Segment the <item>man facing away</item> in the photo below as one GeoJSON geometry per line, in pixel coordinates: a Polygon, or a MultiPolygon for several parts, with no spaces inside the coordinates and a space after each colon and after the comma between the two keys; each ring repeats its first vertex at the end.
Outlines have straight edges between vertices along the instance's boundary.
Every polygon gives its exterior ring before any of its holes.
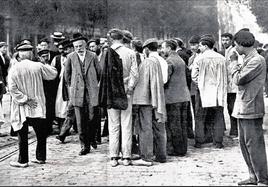
{"type": "Polygon", "coordinates": [[[11,124],[14,129],[14,131],[18,131],[19,157],[17,162],[11,161],[10,165],[14,167],[27,167],[29,158],[28,155],[28,125],[32,126],[36,134],[37,140],[36,154],[36,158],[33,162],[40,164],[44,164],[46,160],[46,140],[48,133],[47,124],[45,124],[46,111],[44,90],[43,85],[43,79],[48,80],[54,79],[57,75],[57,70],[53,67],[47,64],[43,64],[38,62],[31,61],[33,55],[32,51],[33,47],[27,44],[23,44],[17,47],[21,61],[17,63],[10,69],[10,73],[8,77],[9,86],[9,90],[12,98],[11,105],[11,124]]]}
{"type": "Polygon", "coordinates": [[[153,163],[153,161],[160,162],[166,162],[166,140],[167,142],[165,125],[166,119],[166,111],[165,100],[164,85],[162,76],[162,72],[160,62],[156,56],[155,58],[155,53],[157,53],[158,44],[156,39],[152,38],[145,41],[143,45],[144,50],[148,53],[147,58],[140,64],[139,69],[139,77],[137,85],[134,91],[133,104],[138,105],[138,116],[140,121],[138,130],[139,140],[140,155],[141,159],[133,161],[133,165],[142,165],[151,166],[153,163]]]}
{"type": "Polygon", "coordinates": [[[202,53],[197,60],[195,66],[192,70],[192,77],[193,81],[197,84],[200,92],[200,96],[203,109],[201,113],[197,112],[196,114],[195,137],[195,148],[201,148],[201,144],[205,142],[205,135],[204,126],[208,125],[211,126],[213,137],[212,135],[213,141],[217,148],[223,148],[223,139],[225,123],[224,121],[223,108],[225,104],[226,100],[227,84],[227,74],[225,58],[220,54],[214,51],[213,48],[215,41],[211,36],[204,36],[200,38],[199,48],[202,53]]]}
{"type": "Polygon", "coordinates": [[[247,31],[240,31],[235,34],[234,38],[236,49],[239,55],[245,55],[245,57],[242,64],[237,63],[238,57],[232,59],[234,64],[232,71],[233,82],[238,86],[238,90],[232,115],[238,119],[239,135],[239,142],[243,157],[248,167],[249,174],[249,178],[238,183],[238,185],[268,185],[267,162],[262,123],[263,125],[263,117],[265,113],[264,104],[263,88],[266,77],[266,65],[265,60],[257,51],[253,46],[255,41],[255,38],[253,34],[247,31]]]}
{"type": "Polygon", "coordinates": [[[165,86],[165,98],[167,114],[166,133],[167,131],[167,154],[171,156],[184,156],[187,151],[187,109],[190,102],[190,93],[186,81],[186,73],[185,68],[186,70],[186,65],[182,58],[178,55],[176,51],[177,43],[172,40],[167,40],[162,43],[162,48],[163,54],[167,57],[166,60],[168,64],[168,81],[165,86]]]}
{"type": "Polygon", "coordinates": [[[124,46],[122,42],[124,35],[122,31],[118,29],[112,29],[108,32],[107,37],[112,49],[119,54],[120,58],[122,59],[123,71],[124,87],[127,95],[128,105],[127,109],[125,110],[114,109],[114,108],[107,109],[108,114],[109,132],[109,146],[111,161],[111,166],[114,167],[118,165],[118,161],[120,149],[120,143],[121,145],[121,150],[123,161],[123,165],[127,166],[131,164],[131,159],[130,161],[131,156],[132,142],[132,107],[133,93],[138,77],[138,69],[135,54],[132,50],[124,46]],[[121,143],[120,140],[120,132],[121,134],[121,143]]]}

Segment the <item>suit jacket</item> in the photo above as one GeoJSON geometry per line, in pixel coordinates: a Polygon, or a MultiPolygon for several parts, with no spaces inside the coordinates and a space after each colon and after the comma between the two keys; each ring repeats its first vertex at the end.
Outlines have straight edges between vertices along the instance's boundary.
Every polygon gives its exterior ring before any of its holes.
{"type": "Polygon", "coordinates": [[[187,86],[186,77],[186,72],[185,68],[186,66],[184,62],[180,56],[175,52],[172,52],[168,58],[166,60],[168,64],[168,81],[166,85],[165,86],[165,94],[166,104],[171,104],[181,102],[190,101],[190,94],[189,90],[187,86]]]}
{"type": "Polygon", "coordinates": [[[0,65],[2,72],[3,80],[5,85],[7,85],[6,79],[7,79],[9,65],[10,63],[9,59],[8,59],[4,57],[5,59],[5,64],[3,61],[1,57],[0,58],[0,65]]]}
{"type": "Polygon", "coordinates": [[[89,100],[89,105],[93,107],[98,105],[98,97],[99,89],[98,84],[100,72],[100,68],[96,54],[92,52],[88,51],[86,51],[85,58],[83,63],[85,64],[85,75],[83,75],[82,71],[82,67],[78,54],[75,52],[70,53],[67,57],[65,69],[65,79],[70,87],[70,101],[73,105],[74,106],[82,107],[84,103],[85,89],[87,89],[88,96],[89,100]]]}
{"type": "Polygon", "coordinates": [[[265,110],[263,92],[263,87],[265,82],[266,76],[266,65],[265,60],[262,56],[258,54],[255,48],[250,54],[244,58],[244,62],[241,67],[237,66],[232,69],[232,73],[234,82],[238,87],[238,91],[237,93],[233,111],[232,116],[237,118],[252,119],[261,118],[265,115],[265,110]]]}
{"type": "Polygon", "coordinates": [[[126,95],[124,87],[123,72],[123,68],[122,61],[119,56],[112,48],[108,48],[106,53],[105,51],[105,58],[102,58],[103,62],[100,63],[103,64],[103,68],[101,78],[100,85],[99,100],[100,106],[109,109],[111,108],[123,110],[127,109],[128,105],[127,95],[126,95]]]}

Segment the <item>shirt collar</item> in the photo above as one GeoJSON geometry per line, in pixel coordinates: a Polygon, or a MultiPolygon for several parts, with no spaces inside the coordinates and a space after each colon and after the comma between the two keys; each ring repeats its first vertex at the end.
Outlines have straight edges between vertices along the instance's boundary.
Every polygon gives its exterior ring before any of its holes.
{"type": "Polygon", "coordinates": [[[118,48],[123,46],[123,44],[119,43],[115,43],[111,45],[111,48],[114,50],[118,49],[118,48]]]}

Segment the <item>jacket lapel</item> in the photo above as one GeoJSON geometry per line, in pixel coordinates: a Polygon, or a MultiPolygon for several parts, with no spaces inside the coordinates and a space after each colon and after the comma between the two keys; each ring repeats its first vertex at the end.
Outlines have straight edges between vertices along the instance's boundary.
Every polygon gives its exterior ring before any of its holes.
{"type": "Polygon", "coordinates": [[[78,70],[82,77],[82,72],[81,67],[82,69],[79,57],[77,53],[74,55],[74,63],[75,61],[74,66],[78,66],[77,70],[78,70]]]}
{"type": "Polygon", "coordinates": [[[89,67],[93,59],[93,56],[91,55],[90,54],[87,50],[86,52],[85,59],[84,61],[85,65],[85,73],[87,73],[89,67]]]}

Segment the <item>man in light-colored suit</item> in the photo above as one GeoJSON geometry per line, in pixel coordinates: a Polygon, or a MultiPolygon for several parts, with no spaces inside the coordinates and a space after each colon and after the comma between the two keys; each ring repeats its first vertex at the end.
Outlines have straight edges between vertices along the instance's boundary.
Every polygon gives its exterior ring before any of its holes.
{"type": "Polygon", "coordinates": [[[81,150],[79,155],[84,155],[90,152],[90,143],[94,138],[94,125],[93,121],[95,112],[95,108],[98,104],[98,100],[95,98],[98,98],[98,82],[99,78],[100,68],[96,54],[87,50],[86,49],[86,41],[88,40],[79,33],[74,34],[72,41],[75,51],[71,53],[67,56],[65,74],[65,79],[70,87],[70,103],[74,106],[80,142],[81,144],[81,150]]]}

